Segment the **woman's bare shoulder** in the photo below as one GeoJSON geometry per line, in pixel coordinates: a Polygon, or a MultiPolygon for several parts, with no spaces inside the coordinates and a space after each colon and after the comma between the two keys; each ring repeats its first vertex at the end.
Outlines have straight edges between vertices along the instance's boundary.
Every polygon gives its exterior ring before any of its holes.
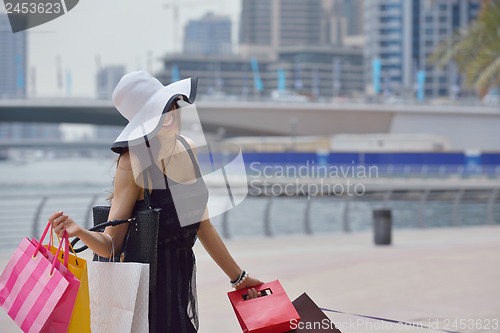
{"type": "Polygon", "coordinates": [[[126,170],[132,170],[132,161],[134,158],[135,157],[128,152],[128,151],[120,155],[117,165],[118,170],[119,169],[126,170]]]}
{"type": "Polygon", "coordinates": [[[133,163],[131,155],[128,151],[120,156],[117,166],[115,177],[115,190],[118,188],[127,188],[129,189],[133,187],[137,187],[135,180],[132,164],[133,163]]]}
{"type": "Polygon", "coordinates": [[[132,167],[132,161],[133,157],[131,158],[130,152],[126,152],[121,155],[118,161],[117,166],[115,178],[121,178],[119,179],[130,181],[134,179],[132,167]]]}

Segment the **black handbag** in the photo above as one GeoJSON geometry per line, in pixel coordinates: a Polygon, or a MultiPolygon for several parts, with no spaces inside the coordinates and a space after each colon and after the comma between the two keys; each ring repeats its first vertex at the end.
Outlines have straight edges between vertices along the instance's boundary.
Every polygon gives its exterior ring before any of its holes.
{"type": "MultiPolygon", "coordinates": [[[[150,208],[148,209],[136,210],[133,215],[134,217],[130,219],[130,223],[126,238],[120,254],[116,255],[113,260],[123,262],[132,262],[149,263],[150,267],[149,302],[149,316],[150,332],[155,332],[156,315],[156,304],[154,296],[156,294],[157,252],[159,221],[160,208],[150,208]]],[[[94,224],[106,227],[107,220],[109,215],[110,206],[93,206],[93,216],[94,224]]],[[[94,261],[110,261],[110,258],[104,258],[94,254],[94,261]]],[[[146,189],[145,193],[149,193],[146,189]]],[[[120,223],[114,225],[122,224],[120,223]]]]}
{"type": "MultiPolygon", "coordinates": [[[[144,209],[134,211],[133,218],[126,220],[120,220],[108,221],[110,206],[93,206],[93,216],[94,228],[88,229],[92,231],[103,231],[106,226],[114,226],[125,223],[130,223],[128,231],[121,251],[113,259],[116,262],[133,262],[146,263],[150,264],[150,277],[156,277],[158,232],[159,224],[159,216],[161,209],[157,208],[144,209]]],[[[111,261],[111,259],[99,256],[95,253],[93,260],[106,262],[111,261]]],[[[156,279],[151,279],[150,287],[156,288],[156,279]]]]}
{"type": "MultiPolygon", "coordinates": [[[[110,206],[93,206],[93,220],[94,226],[88,230],[102,232],[108,226],[115,226],[126,223],[130,224],[122,249],[113,259],[102,257],[95,254],[93,260],[106,262],[114,260],[116,262],[137,262],[150,264],[150,290],[156,290],[157,254],[160,208],[153,208],[149,207],[149,192],[145,190],[145,201],[149,208],[137,210],[133,211],[133,218],[121,220],[114,220],[108,221],[110,206]]],[[[75,249],[76,254],[86,249],[89,247],[85,246],[75,249]]],[[[71,243],[73,248],[79,240],[76,237],[71,243]]]]}
{"type": "MultiPolygon", "coordinates": [[[[92,208],[93,212],[93,227],[88,230],[103,232],[107,226],[115,226],[126,223],[129,223],[128,231],[121,252],[111,259],[99,256],[95,253],[93,260],[107,262],[114,260],[116,262],[131,262],[146,263],[150,265],[150,277],[149,292],[150,296],[149,305],[149,310],[150,332],[155,332],[156,305],[154,295],[156,294],[157,260],[157,254],[160,212],[161,208],[152,208],[150,202],[150,194],[147,188],[147,179],[144,175],[146,187],[144,194],[145,204],[150,208],[134,210],[132,218],[120,220],[108,220],[110,210],[111,206],[95,206],[92,208]]],[[[86,245],[73,250],[77,253],[86,250],[88,247],[86,245]]],[[[70,244],[74,247],[80,239],[76,237],[70,244]]]]}

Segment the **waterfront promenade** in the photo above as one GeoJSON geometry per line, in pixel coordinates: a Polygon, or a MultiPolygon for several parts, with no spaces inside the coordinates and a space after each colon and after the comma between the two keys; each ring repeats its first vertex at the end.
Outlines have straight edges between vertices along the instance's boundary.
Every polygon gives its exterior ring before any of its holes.
{"type": "MultiPolygon", "coordinates": [[[[393,244],[389,246],[374,246],[371,232],[361,232],[349,234],[340,233],[310,236],[285,236],[270,238],[237,238],[226,241],[227,246],[242,267],[259,278],[266,281],[278,278],[291,298],[295,298],[305,291],[322,307],[349,312],[434,325],[439,323],[441,328],[462,332],[500,332],[500,328],[494,328],[495,320],[500,326],[500,225],[470,227],[413,229],[393,230],[393,244]],[[466,329],[452,326],[461,324],[456,319],[466,323],[466,329]],[[480,328],[489,322],[489,329],[480,328]]],[[[197,256],[198,295],[200,319],[200,333],[226,333],[241,332],[226,294],[229,289],[227,278],[197,242],[195,249],[197,256]]],[[[327,314],[340,327],[343,333],[357,332],[438,332],[433,330],[414,328],[403,329],[397,326],[341,314],[327,314]]],[[[0,310],[0,333],[21,332],[4,312],[0,310]]],[[[4,267],[10,253],[2,252],[0,256],[0,270],[4,267]]]]}

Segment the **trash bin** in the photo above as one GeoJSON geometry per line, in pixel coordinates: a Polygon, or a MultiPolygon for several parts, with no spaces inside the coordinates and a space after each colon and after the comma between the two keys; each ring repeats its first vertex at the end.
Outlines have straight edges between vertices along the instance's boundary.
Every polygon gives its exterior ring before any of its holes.
{"type": "Polygon", "coordinates": [[[376,245],[391,245],[392,219],[391,210],[387,209],[379,209],[373,211],[373,217],[374,237],[374,241],[376,245]]]}

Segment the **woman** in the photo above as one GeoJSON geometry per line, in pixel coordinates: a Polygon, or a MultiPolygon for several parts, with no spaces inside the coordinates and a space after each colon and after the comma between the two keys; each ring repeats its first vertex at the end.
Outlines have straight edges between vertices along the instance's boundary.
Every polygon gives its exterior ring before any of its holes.
{"type": "MultiPolygon", "coordinates": [[[[179,105],[183,102],[193,103],[196,92],[196,79],[186,79],[164,86],[157,80],[144,71],[128,73],[119,82],[113,94],[114,105],[129,122],[111,148],[114,152],[119,153],[109,216],[110,220],[131,218],[135,210],[147,208],[144,198],[149,193],[150,206],[161,209],[158,248],[157,288],[156,296],[156,320],[149,327],[156,327],[156,332],[185,333],[196,332],[199,326],[197,313],[195,277],[195,260],[192,248],[198,237],[208,253],[226,274],[235,289],[249,288],[248,295],[252,298],[260,296],[253,287],[263,283],[259,280],[246,274],[233,259],[208,217],[206,206],[208,195],[194,152],[195,148],[191,140],[180,135],[179,105]],[[182,200],[189,200],[190,218],[194,223],[181,223],[170,188],[172,184],[180,186],[185,194],[182,200]]],[[[55,212],[49,219],[59,236],[65,231],[72,237],[78,237],[95,253],[103,257],[109,257],[113,245],[117,252],[122,248],[128,228],[127,224],[106,228],[103,233],[89,231],[79,226],[73,219],[61,212],[55,212]]]]}

